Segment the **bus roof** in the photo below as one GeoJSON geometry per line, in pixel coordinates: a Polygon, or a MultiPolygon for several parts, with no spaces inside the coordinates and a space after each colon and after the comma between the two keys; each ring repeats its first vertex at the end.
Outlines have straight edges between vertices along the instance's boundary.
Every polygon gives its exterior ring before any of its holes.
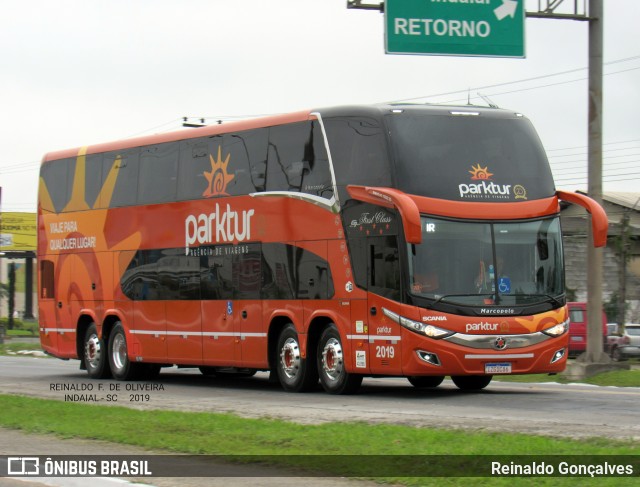
{"type": "MultiPolygon", "coordinates": [[[[308,120],[311,112],[307,110],[285,114],[212,125],[196,128],[186,129],[140,137],[125,139],[93,145],[87,147],[86,154],[94,154],[104,152],[121,150],[143,146],[190,139],[194,138],[219,135],[234,131],[249,130],[274,125],[278,125],[308,120]]],[[[78,156],[80,147],[55,151],[45,154],[42,162],[45,163],[49,161],[78,156]]]]}
{"type": "MultiPolygon", "coordinates": [[[[305,110],[289,113],[212,125],[196,128],[175,131],[96,144],[87,147],[85,154],[94,154],[104,152],[121,150],[143,146],[210,136],[220,135],[231,132],[247,130],[304,121],[312,117],[312,113],[320,113],[325,117],[350,116],[369,116],[378,118],[392,110],[420,111],[435,114],[449,114],[453,112],[481,114],[507,118],[518,116],[522,116],[510,110],[482,107],[471,105],[457,106],[449,105],[409,104],[377,104],[375,105],[359,105],[339,106],[317,109],[305,110]]],[[[43,164],[49,161],[78,156],[81,147],[48,152],[43,158],[43,164]]]]}

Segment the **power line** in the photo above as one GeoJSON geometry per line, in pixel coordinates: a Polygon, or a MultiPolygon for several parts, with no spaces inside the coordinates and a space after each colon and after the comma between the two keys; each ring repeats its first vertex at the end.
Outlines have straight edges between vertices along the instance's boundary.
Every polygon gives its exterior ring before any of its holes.
{"type": "MultiPolygon", "coordinates": [[[[552,155],[548,158],[555,160],[568,157],[583,156],[587,156],[589,152],[583,151],[578,152],[558,155],[552,155]]],[[[626,148],[622,148],[606,150],[603,150],[603,155],[604,153],[608,154],[612,152],[633,150],[640,149],[640,147],[628,147],[626,148]]],[[[624,157],[631,154],[622,154],[618,155],[612,155],[606,156],[610,158],[619,157],[624,157]]],[[[560,162],[567,162],[565,161],[557,161],[560,162]]]]}
{"type": "MultiPolygon", "coordinates": [[[[567,150],[581,149],[585,149],[588,147],[585,145],[581,145],[583,146],[567,147],[563,148],[547,149],[546,150],[547,153],[551,152],[567,150]]],[[[621,141],[615,141],[603,143],[603,146],[608,145],[622,144],[627,143],[631,143],[640,142],[640,139],[631,139],[633,140],[621,141]]]]}
{"type": "MultiPolygon", "coordinates": [[[[568,172],[574,172],[577,170],[586,170],[587,169],[586,165],[586,161],[584,161],[584,165],[559,168],[560,169],[551,167],[554,174],[560,174],[568,172]]],[[[627,169],[627,167],[617,168],[612,168],[612,166],[617,166],[623,164],[628,164],[640,162],[637,159],[633,161],[626,161],[623,163],[615,163],[607,164],[604,168],[606,173],[607,169],[619,170],[623,169],[627,169]]],[[[636,168],[636,165],[631,167],[636,168]]]]}
{"type": "Polygon", "coordinates": [[[124,138],[130,138],[139,136],[148,133],[148,132],[157,130],[163,127],[165,127],[171,124],[175,124],[181,122],[183,118],[178,118],[150,128],[130,135],[124,138]]]}
{"type": "Polygon", "coordinates": [[[34,166],[28,165],[30,166],[25,166],[21,168],[15,167],[13,169],[7,170],[0,168],[0,174],[14,174],[22,172],[34,171],[38,171],[39,169],[40,164],[38,162],[38,164],[34,166]]]}
{"type": "MultiPolygon", "coordinates": [[[[508,91],[496,93],[488,93],[484,96],[492,97],[528,91],[562,85],[570,83],[584,81],[589,79],[586,77],[581,78],[542,85],[535,86],[508,91]]],[[[640,66],[635,68],[631,68],[627,70],[619,71],[611,73],[603,73],[604,76],[612,74],[617,74],[629,71],[636,70],[640,69],[640,66]]],[[[467,98],[457,98],[459,99],[449,100],[442,102],[444,104],[454,103],[467,100],[467,98]]],[[[471,99],[477,99],[482,97],[476,96],[472,96],[471,99]]]]}
{"type": "MultiPolygon", "coordinates": [[[[481,90],[507,86],[514,84],[522,83],[544,79],[552,77],[564,75],[587,70],[587,67],[583,67],[564,71],[517,80],[465,89],[437,94],[427,95],[396,100],[388,103],[408,102],[428,98],[432,98],[457,94],[467,93],[471,90],[481,90]]],[[[605,65],[609,65],[640,59],[640,55],[639,55],[602,63],[605,65]]],[[[504,93],[499,93],[497,94],[493,94],[493,96],[499,95],[504,93]]],[[[640,68],[631,68],[631,70],[640,69],[640,68]]],[[[606,73],[609,74],[618,74],[616,73],[606,73]]],[[[526,88],[530,90],[534,88],[526,88]]],[[[577,80],[567,81],[572,82],[577,80]]],[[[579,80],[586,79],[587,78],[583,78],[579,80]]],[[[553,86],[553,84],[547,86],[553,86]]]]}
{"type": "MultiPolygon", "coordinates": [[[[553,159],[555,158],[550,158],[550,164],[556,166],[560,166],[577,162],[586,162],[586,155],[582,155],[576,159],[558,160],[553,159]]],[[[606,162],[615,159],[640,156],[640,153],[634,152],[634,153],[614,155],[603,156],[603,162],[606,162]]],[[[612,162],[612,164],[616,164],[628,162],[634,162],[632,161],[619,161],[617,162],[612,162]]],[[[579,156],[577,153],[575,156],[579,156]]]]}

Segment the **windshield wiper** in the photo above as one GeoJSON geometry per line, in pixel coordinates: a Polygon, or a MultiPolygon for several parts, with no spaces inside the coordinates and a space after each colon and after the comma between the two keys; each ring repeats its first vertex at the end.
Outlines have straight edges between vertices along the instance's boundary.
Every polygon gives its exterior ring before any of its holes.
{"type": "Polygon", "coordinates": [[[546,298],[546,302],[549,302],[559,306],[563,305],[561,304],[563,303],[554,297],[548,294],[536,294],[530,296],[535,297],[544,297],[546,298]]]}
{"type": "Polygon", "coordinates": [[[443,295],[437,298],[431,305],[435,305],[442,301],[446,299],[460,297],[489,297],[493,299],[494,297],[494,293],[481,294],[475,293],[471,293],[467,294],[451,294],[443,295]]]}

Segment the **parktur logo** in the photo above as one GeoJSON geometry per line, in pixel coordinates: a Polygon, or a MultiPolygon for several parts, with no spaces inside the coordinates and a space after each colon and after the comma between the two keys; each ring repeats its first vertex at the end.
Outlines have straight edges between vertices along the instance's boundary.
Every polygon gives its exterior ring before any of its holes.
{"type": "Polygon", "coordinates": [[[231,154],[228,154],[223,162],[221,147],[218,147],[217,161],[210,154],[211,172],[204,171],[204,175],[208,182],[208,188],[203,192],[203,196],[207,198],[220,195],[227,195],[227,186],[236,176],[227,172],[227,168],[229,163],[231,154]]]}
{"type": "Polygon", "coordinates": [[[185,254],[189,255],[189,247],[196,243],[203,244],[238,242],[251,239],[251,218],[255,213],[255,209],[244,210],[240,213],[232,210],[228,203],[224,212],[220,212],[220,205],[216,203],[215,211],[207,215],[203,213],[199,215],[189,215],[185,220],[185,254]]]}
{"type": "Polygon", "coordinates": [[[467,172],[471,174],[471,180],[481,181],[478,183],[463,183],[459,184],[460,198],[506,199],[510,197],[511,193],[511,185],[502,185],[491,181],[494,174],[489,171],[488,166],[482,167],[479,163],[475,166],[471,165],[471,170],[467,172]]]}

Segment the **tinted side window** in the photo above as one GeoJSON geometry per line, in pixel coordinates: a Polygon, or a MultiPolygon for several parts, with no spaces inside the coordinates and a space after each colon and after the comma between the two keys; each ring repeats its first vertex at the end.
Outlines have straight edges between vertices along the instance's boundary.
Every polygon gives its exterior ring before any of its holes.
{"type": "Polygon", "coordinates": [[[227,193],[231,195],[242,195],[264,190],[266,177],[266,167],[268,140],[268,129],[259,129],[224,135],[223,150],[224,158],[229,157],[228,172],[233,175],[227,187],[227,193]]]}
{"type": "Polygon", "coordinates": [[[226,255],[214,255],[201,257],[201,293],[202,299],[233,299],[233,286],[232,255],[226,255]]]}
{"type": "Polygon", "coordinates": [[[261,265],[262,267],[261,259],[260,244],[247,244],[248,251],[240,254],[234,255],[233,262],[234,290],[234,299],[251,299],[255,300],[260,299],[261,295],[262,278],[261,265]]]}
{"type": "Polygon", "coordinates": [[[87,155],[85,161],[85,198],[87,205],[91,208],[104,208],[98,200],[103,183],[103,175],[102,177],[103,165],[102,160],[104,155],[100,153],[96,154],[87,155]]]}
{"type": "Polygon", "coordinates": [[[352,265],[355,284],[362,289],[367,289],[368,285],[367,280],[367,238],[349,238],[348,243],[350,256],[352,265]]]}
{"type": "Polygon", "coordinates": [[[369,251],[369,287],[371,291],[394,300],[400,299],[400,266],[397,237],[388,237],[372,237],[368,239],[369,251]]]}
{"type": "Polygon", "coordinates": [[[297,297],[300,299],[327,299],[334,294],[333,283],[328,262],[318,255],[300,248],[296,248],[296,264],[298,284],[297,289],[297,297]]]}
{"type": "Polygon", "coordinates": [[[73,172],[75,169],[75,158],[64,159],[46,162],[42,165],[40,175],[46,186],[51,201],[42,200],[43,209],[48,211],[61,212],[69,201],[73,182],[73,172]]]}
{"type": "Polygon", "coordinates": [[[330,199],[333,195],[333,185],[329,163],[323,136],[320,125],[317,121],[311,122],[310,138],[305,144],[305,159],[308,163],[308,170],[304,168],[302,176],[302,191],[311,194],[330,199]]]}
{"type": "Polygon", "coordinates": [[[180,142],[180,160],[178,174],[178,184],[177,199],[181,200],[198,199],[203,197],[203,194],[208,187],[209,183],[206,177],[205,172],[211,171],[212,164],[209,156],[208,138],[199,138],[197,139],[191,139],[180,142]]]}
{"type": "Polygon", "coordinates": [[[130,150],[105,153],[103,159],[103,176],[105,189],[114,184],[113,191],[111,195],[103,193],[103,199],[100,203],[102,207],[117,207],[128,206],[136,204],[138,188],[139,158],[139,149],[134,149],[130,150]]]}
{"type": "MultiPolygon", "coordinates": [[[[183,248],[141,250],[136,252],[121,279],[121,287],[124,294],[132,300],[175,300],[286,299],[328,299],[335,293],[328,262],[317,254],[292,245],[282,244],[265,244],[264,255],[261,244],[250,243],[239,246],[230,245],[203,247],[199,256],[195,255],[185,256],[183,248]]],[[[41,267],[41,296],[53,296],[53,264],[49,268],[46,260],[41,267]],[[51,275],[49,285],[45,275],[51,275]]]]}
{"type": "Polygon", "coordinates": [[[121,279],[121,287],[124,294],[132,300],[159,300],[161,295],[159,287],[157,268],[157,255],[152,251],[138,251],[135,255],[121,279]]]}
{"type": "Polygon", "coordinates": [[[178,143],[168,143],[142,148],[140,156],[140,169],[138,189],[138,204],[148,204],[165,202],[174,200],[176,196],[178,152],[178,143]]]}
{"type": "Polygon", "coordinates": [[[289,245],[274,243],[266,243],[262,245],[263,259],[262,270],[263,268],[263,280],[262,297],[265,299],[293,299],[295,295],[294,252],[295,247],[289,245]]]}
{"type": "Polygon", "coordinates": [[[184,249],[178,249],[163,249],[141,250],[137,251],[121,279],[121,287],[124,294],[132,300],[179,300],[200,299],[200,258],[184,255],[184,249]]]}
{"type": "Polygon", "coordinates": [[[324,119],[324,123],[334,166],[340,201],[344,203],[348,198],[346,191],[346,184],[389,187],[391,185],[391,169],[388,154],[385,134],[382,126],[378,120],[370,117],[333,117],[324,119]]]}
{"type": "Polygon", "coordinates": [[[400,217],[396,211],[391,209],[358,201],[353,199],[348,201],[343,205],[342,217],[349,247],[349,253],[352,264],[355,284],[364,289],[368,287],[368,269],[371,262],[369,257],[368,246],[373,240],[367,239],[367,235],[377,235],[378,239],[384,236],[395,236],[399,233],[400,217]]]}
{"type": "Polygon", "coordinates": [[[543,147],[530,122],[523,117],[505,118],[497,112],[471,116],[437,115],[408,110],[401,114],[389,114],[385,116],[393,146],[396,188],[411,194],[454,200],[503,202],[544,198],[555,194],[553,179],[543,147]],[[482,179],[491,180],[493,191],[486,190],[480,183],[482,179]]]}
{"type": "Polygon", "coordinates": [[[269,145],[266,187],[266,191],[302,191],[304,173],[309,173],[311,169],[312,149],[312,126],[310,122],[303,122],[271,127],[269,134],[269,145]]]}
{"type": "Polygon", "coordinates": [[[161,299],[174,299],[187,300],[200,298],[200,257],[186,256],[183,249],[166,249],[161,252],[157,262],[158,279],[161,290],[161,299]]]}

